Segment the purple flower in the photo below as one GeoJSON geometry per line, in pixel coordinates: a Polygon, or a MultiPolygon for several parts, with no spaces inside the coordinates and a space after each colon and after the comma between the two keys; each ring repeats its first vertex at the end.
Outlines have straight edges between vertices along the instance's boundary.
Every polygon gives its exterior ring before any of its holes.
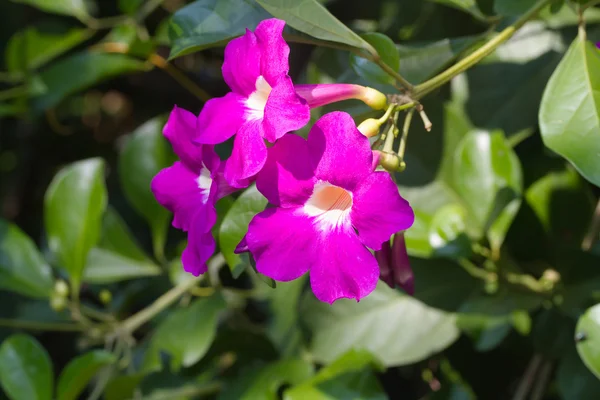
{"type": "Polygon", "coordinates": [[[351,99],[361,100],[366,104],[376,110],[384,110],[387,106],[387,99],[384,94],[372,88],[353,84],[345,84],[333,83],[331,84],[303,84],[295,85],[296,93],[306,100],[310,108],[318,107],[335,102],[351,99]]]}
{"type": "Polygon", "coordinates": [[[253,33],[247,29],[246,34],[229,42],[225,49],[225,59],[222,68],[223,77],[232,91],[223,97],[209,100],[205,105],[199,117],[196,142],[202,144],[215,144],[223,142],[236,134],[231,157],[227,160],[224,171],[225,178],[233,187],[246,187],[250,179],[261,170],[267,157],[267,151],[264,140],[273,143],[286,133],[303,127],[310,119],[309,107],[304,99],[296,94],[292,81],[288,74],[289,67],[288,63],[289,47],[282,37],[285,22],[277,19],[269,19],[261,22],[253,33]]]}
{"type": "Polygon", "coordinates": [[[397,285],[411,295],[414,295],[414,275],[411,268],[405,243],[404,232],[399,232],[394,235],[393,246],[387,240],[383,245],[381,250],[375,251],[375,256],[378,262],[380,269],[380,278],[392,288],[397,285]]]}
{"type": "Polygon", "coordinates": [[[151,189],[158,202],[174,214],[173,226],[184,231],[188,232],[188,244],[182,255],[182,261],[185,271],[197,276],[206,271],[206,261],[213,255],[215,248],[215,241],[211,234],[211,229],[216,220],[215,204],[217,200],[231,193],[233,189],[227,185],[222,176],[219,158],[215,152],[213,146],[199,146],[192,143],[192,139],[196,132],[197,120],[195,115],[178,107],[174,107],[163,130],[163,134],[170,142],[174,151],[180,159],[171,166],[160,171],[153,179],[151,183],[151,189]]]}
{"type": "Polygon", "coordinates": [[[342,112],[333,112],[324,116],[313,126],[306,141],[295,134],[284,135],[269,151],[265,165],[257,177],[257,188],[275,206],[256,215],[251,222],[244,243],[255,259],[257,271],[279,281],[288,281],[298,278],[309,270],[312,289],[318,299],[331,303],[340,298],[352,298],[359,300],[375,289],[379,275],[379,268],[376,260],[367,247],[378,251],[393,233],[409,228],[413,223],[414,215],[410,205],[399,194],[396,186],[387,172],[374,172],[373,167],[373,156],[368,139],[358,131],[350,115],[342,112]]]}

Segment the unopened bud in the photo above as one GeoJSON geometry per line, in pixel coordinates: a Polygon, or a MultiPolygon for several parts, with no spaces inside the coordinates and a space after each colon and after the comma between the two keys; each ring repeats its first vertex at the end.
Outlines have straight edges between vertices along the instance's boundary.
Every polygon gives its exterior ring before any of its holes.
{"type": "Polygon", "coordinates": [[[365,87],[361,100],[366,104],[372,108],[376,110],[383,110],[388,107],[387,96],[375,89],[369,87],[365,87]]]}
{"type": "Polygon", "coordinates": [[[65,298],[69,295],[69,288],[67,284],[64,280],[56,280],[54,288],[54,292],[57,296],[65,298]]]}
{"type": "Polygon", "coordinates": [[[104,289],[100,291],[99,296],[100,300],[104,305],[108,305],[112,300],[112,293],[109,291],[105,289],[104,289]]]}
{"type": "Polygon", "coordinates": [[[50,299],[50,306],[54,311],[59,312],[63,311],[66,307],[67,305],[67,301],[65,297],[59,296],[55,294],[53,294],[50,299]]]}
{"type": "Polygon", "coordinates": [[[379,155],[379,163],[382,167],[388,171],[393,172],[400,172],[404,170],[406,166],[403,160],[400,159],[397,154],[381,151],[379,155]]]}
{"type": "Polygon", "coordinates": [[[361,133],[367,137],[371,137],[376,136],[379,132],[381,125],[380,121],[377,119],[371,118],[369,118],[361,122],[357,128],[361,133]]]}

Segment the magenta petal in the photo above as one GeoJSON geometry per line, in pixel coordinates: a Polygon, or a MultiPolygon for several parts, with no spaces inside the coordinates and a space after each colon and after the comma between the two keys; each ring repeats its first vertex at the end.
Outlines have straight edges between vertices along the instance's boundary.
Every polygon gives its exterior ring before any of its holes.
{"type": "Polygon", "coordinates": [[[197,167],[201,166],[202,154],[202,147],[194,144],[192,141],[196,133],[196,129],[197,117],[192,113],[184,109],[175,106],[171,112],[167,121],[163,129],[163,134],[170,142],[176,155],[186,164],[190,166],[197,167]]]}
{"type": "Polygon", "coordinates": [[[194,141],[199,144],[216,144],[221,143],[227,140],[236,133],[245,120],[244,116],[245,110],[243,103],[244,98],[235,93],[231,92],[220,98],[214,98],[206,102],[198,118],[196,135],[194,141]]]}
{"type": "Polygon", "coordinates": [[[188,236],[188,243],[182,255],[182,263],[185,271],[195,276],[197,276],[207,271],[207,267],[206,263],[215,251],[215,241],[210,232],[201,232],[201,226],[204,224],[196,224],[196,221],[192,226],[188,236]]]}
{"type": "Polygon", "coordinates": [[[289,64],[288,60],[290,51],[289,47],[283,38],[282,33],[285,25],[285,21],[273,18],[261,21],[254,31],[258,44],[261,50],[261,73],[271,85],[275,84],[281,75],[287,75],[289,68],[289,64]]]}
{"type": "Polygon", "coordinates": [[[392,252],[390,243],[391,242],[387,241],[382,244],[381,250],[374,251],[374,255],[378,263],[380,271],[380,279],[386,283],[390,287],[394,289],[395,285],[392,267],[392,252]]]}
{"type": "Polygon", "coordinates": [[[244,35],[229,42],[225,48],[224,55],[224,62],[222,66],[222,72],[224,80],[233,91],[245,97],[249,96],[255,89],[256,81],[261,74],[261,51],[254,33],[248,30],[244,35]]]}
{"type": "Polygon", "coordinates": [[[164,207],[174,213],[173,226],[177,228],[185,231],[189,230],[192,221],[199,208],[204,208],[207,202],[209,195],[208,191],[202,191],[198,186],[197,182],[198,174],[188,168],[181,162],[176,162],[171,166],[160,171],[153,179],[151,183],[151,189],[157,201],[164,207]]]}
{"type": "Polygon", "coordinates": [[[246,237],[246,243],[256,262],[256,267],[259,272],[273,279],[281,281],[288,281],[296,279],[306,273],[311,265],[315,262],[319,246],[317,244],[317,233],[314,228],[311,219],[300,215],[297,209],[270,208],[256,215],[250,223],[246,237]]]}
{"type": "Polygon", "coordinates": [[[308,136],[308,141],[312,162],[316,167],[315,174],[317,178],[348,190],[351,190],[371,173],[373,155],[367,138],[359,132],[351,116],[344,112],[332,112],[323,116],[315,123],[308,136]]]}
{"type": "Polygon", "coordinates": [[[375,250],[381,249],[382,243],[389,240],[394,233],[410,228],[414,221],[414,213],[408,202],[400,196],[397,187],[388,172],[378,171],[369,175],[358,185],[353,193],[353,204],[350,216],[353,226],[357,229],[359,237],[363,244],[375,250]]]}
{"type": "Polygon", "coordinates": [[[249,251],[248,245],[246,240],[246,236],[244,236],[240,242],[238,244],[234,250],[234,253],[237,254],[241,254],[249,251]]]}
{"type": "Polygon", "coordinates": [[[392,266],[393,272],[393,278],[396,283],[397,284],[410,295],[414,295],[414,274],[410,265],[410,261],[408,255],[403,231],[395,234],[391,251],[392,266]]]}
{"type": "Polygon", "coordinates": [[[301,205],[311,196],[314,187],[313,170],[309,161],[308,144],[302,137],[292,134],[286,134],[275,145],[268,150],[267,160],[257,177],[257,188],[272,204],[286,208],[301,205]]]}
{"type": "Polygon", "coordinates": [[[302,128],[310,121],[310,110],[305,100],[298,96],[294,90],[293,84],[289,76],[285,75],[279,78],[275,86],[272,88],[265,106],[263,122],[265,139],[273,143],[286,133],[302,128]]]}
{"type": "Polygon", "coordinates": [[[349,298],[359,300],[369,294],[375,289],[379,276],[379,267],[375,258],[360,241],[352,229],[345,229],[332,230],[321,237],[322,243],[318,246],[320,253],[311,269],[310,274],[311,287],[315,295],[319,300],[330,303],[342,298],[349,298]]]}
{"type": "Polygon", "coordinates": [[[234,141],[232,153],[225,165],[224,175],[227,182],[233,187],[240,188],[248,186],[250,178],[254,177],[262,168],[267,158],[267,149],[262,137],[262,127],[259,121],[252,121],[244,124],[239,130],[234,141]]]}

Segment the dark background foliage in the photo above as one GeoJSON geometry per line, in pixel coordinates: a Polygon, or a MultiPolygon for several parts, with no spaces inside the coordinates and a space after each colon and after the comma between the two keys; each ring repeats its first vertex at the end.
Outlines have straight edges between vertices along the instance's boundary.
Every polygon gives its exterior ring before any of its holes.
{"type": "MultiPolygon", "coordinates": [[[[578,59],[558,77],[557,67],[578,35],[577,7],[584,4],[587,40],[600,40],[600,10],[593,1],[553,1],[506,43],[449,84],[437,86],[421,100],[434,128],[427,133],[417,116],[413,120],[405,156],[407,170],[394,174],[401,192],[415,208],[418,222],[405,234],[416,284],[414,298],[383,285],[359,304],[341,301],[332,307],[315,301],[304,279],[277,285],[254,272],[248,259],[232,254],[250,218],[267,204],[253,188],[219,203],[218,243],[228,268],[218,256],[207,275],[196,282],[182,273],[179,259],[185,235],[167,226],[171,216],[154,202],[148,187],[151,176],[175,160],[160,131],[174,103],[197,114],[206,100],[229,91],[220,74],[224,43],[269,16],[269,4],[299,14],[294,1],[264,0],[146,0],[82,1],[0,0],[0,221],[0,398],[21,399],[183,399],[204,398],[233,399],[599,399],[600,383],[591,371],[600,370],[600,319],[587,309],[600,300],[600,249],[595,208],[600,192],[590,177],[600,169],[600,162],[581,164],[587,148],[577,149],[575,133],[589,130],[600,143],[600,111],[597,102],[562,132],[563,143],[544,145],[548,116],[570,108],[586,90],[567,91],[548,84],[550,77],[569,87],[600,90],[600,64],[588,50],[587,72],[578,59]],[[154,308],[154,299],[174,294],[167,305],[154,308]]],[[[378,32],[388,36],[371,42],[389,66],[400,60],[398,72],[413,84],[423,83],[470,54],[533,7],[533,0],[321,0],[332,14],[357,33],[378,32]]],[[[383,70],[351,51],[309,38],[311,33],[296,27],[285,32],[304,40],[291,40],[290,72],[295,82],[356,82],[375,87],[387,93],[399,93],[383,70]]],[[[325,107],[349,111],[358,122],[377,114],[356,101],[325,107]]]]}

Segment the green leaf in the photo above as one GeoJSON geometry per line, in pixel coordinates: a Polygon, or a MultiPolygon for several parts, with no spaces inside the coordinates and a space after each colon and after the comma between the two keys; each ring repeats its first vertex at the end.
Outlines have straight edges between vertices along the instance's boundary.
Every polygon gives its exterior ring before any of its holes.
{"type": "Polygon", "coordinates": [[[584,177],[595,185],[600,186],[600,163],[598,163],[598,154],[600,154],[600,54],[594,45],[580,38],[576,38],[549,81],[543,96],[539,116],[542,138],[546,146],[571,162],[584,177]]]}
{"type": "Polygon", "coordinates": [[[76,92],[87,88],[101,81],[120,75],[128,73],[142,71],[146,69],[144,62],[132,58],[126,55],[90,52],[82,52],[70,56],[54,63],[40,73],[40,77],[47,87],[47,92],[33,101],[33,106],[37,111],[42,111],[57,105],[66,97],[76,92]]]}
{"type": "Polygon", "coordinates": [[[300,296],[306,283],[307,275],[289,282],[278,282],[276,290],[270,290],[268,296],[269,296],[272,319],[267,329],[267,334],[273,343],[280,351],[284,355],[293,354],[302,343],[302,335],[299,324],[299,317],[298,312],[300,296]]]}
{"type": "Polygon", "coordinates": [[[129,375],[121,375],[113,377],[108,383],[104,392],[104,400],[120,400],[134,398],[136,389],[139,387],[141,382],[146,375],[143,373],[137,373],[129,375]]]}
{"type": "Polygon", "coordinates": [[[139,214],[144,217],[150,225],[153,239],[154,252],[160,259],[162,256],[171,214],[157,202],[150,188],[151,181],[159,171],[171,165],[175,160],[168,141],[163,137],[162,132],[165,121],[161,116],[148,121],[139,127],[130,135],[121,152],[119,162],[119,175],[124,192],[128,200],[139,214]]]}
{"type": "Polygon", "coordinates": [[[437,3],[446,5],[463,11],[467,12],[479,20],[486,21],[487,17],[481,12],[477,5],[476,0],[429,0],[437,3]]]}
{"type": "Polygon", "coordinates": [[[38,68],[53,59],[86,40],[92,35],[92,31],[85,29],[78,29],[74,28],[60,34],[40,31],[35,27],[29,27],[16,33],[10,38],[5,52],[7,69],[11,72],[23,72],[27,70],[38,68]]]}
{"type": "Polygon", "coordinates": [[[320,302],[312,297],[307,297],[301,314],[312,334],[311,352],[316,361],[326,363],[331,362],[351,349],[368,350],[387,366],[411,364],[424,359],[448,346],[458,338],[459,332],[455,324],[455,316],[426,306],[417,300],[391,289],[380,282],[376,290],[358,303],[351,300],[342,299],[331,305],[320,302]],[[409,325],[411,329],[403,329],[409,325]]]}
{"type": "Polygon", "coordinates": [[[581,358],[587,367],[600,379],[600,305],[595,305],[587,310],[584,315],[581,316],[577,324],[575,337],[577,341],[577,350],[581,358]]]}
{"type": "Polygon", "coordinates": [[[488,232],[488,237],[494,250],[498,251],[503,241],[507,231],[518,210],[522,188],[522,173],[520,163],[518,158],[512,149],[506,142],[502,132],[489,133],[482,131],[474,131],[463,138],[455,153],[453,173],[457,190],[469,209],[470,215],[476,222],[480,232],[488,232]]]}
{"type": "Polygon", "coordinates": [[[159,275],[162,271],[158,266],[149,260],[145,261],[141,261],[125,257],[111,251],[99,248],[94,248],[89,252],[83,277],[83,281],[87,283],[98,284],[102,284],[113,283],[136,278],[159,275]]]}
{"type": "Polygon", "coordinates": [[[238,197],[225,216],[221,225],[219,233],[219,243],[221,251],[224,256],[226,261],[230,268],[234,277],[238,277],[249,264],[249,260],[245,260],[242,256],[233,253],[235,249],[247,232],[249,223],[256,214],[264,210],[268,200],[253,185],[238,197]]]}
{"type": "Polygon", "coordinates": [[[273,16],[284,20],[292,27],[302,32],[318,39],[340,43],[365,50],[374,55],[378,52],[366,41],[347,27],[327,10],[325,7],[315,0],[256,0],[256,2],[262,6],[273,16]]]}
{"type": "Polygon", "coordinates": [[[435,256],[442,256],[452,258],[469,257],[471,253],[471,241],[465,234],[467,227],[467,212],[464,207],[458,204],[449,204],[442,207],[436,211],[433,218],[430,223],[429,234],[429,242],[435,256]]]}
{"type": "Polygon", "coordinates": [[[496,13],[501,15],[508,16],[519,16],[525,13],[534,6],[537,0],[495,0],[494,5],[494,9],[496,13]]]}
{"type": "Polygon", "coordinates": [[[253,0],[198,0],[180,9],[173,15],[169,28],[169,35],[172,45],[170,55],[170,59],[204,49],[208,47],[220,45],[237,36],[244,34],[246,29],[255,29],[258,23],[270,16],[253,0]]]}
{"type": "Polygon", "coordinates": [[[139,8],[143,2],[143,0],[118,0],[118,6],[120,10],[124,13],[131,15],[135,14],[135,13],[139,8]]]}
{"type": "Polygon", "coordinates": [[[116,362],[117,358],[111,353],[101,350],[93,350],[70,361],[68,365],[63,370],[58,380],[57,389],[57,400],[77,400],[85,388],[95,375],[103,368],[116,362]]]}
{"type": "Polygon", "coordinates": [[[47,264],[32,240],[16,226],[0,219],[0,288],[7,290],[16,292],[26,296],[41,298],[45,298],[49,297],[53,289],[53,279],[50,267],[47,264]]]}
{"type": "MultiPolygon", "coordinates": [[[[382,61],[395,71],[398,71],[400,67],[400,57],[393,41],[387,36],[381,33],[372,32],[360,35],[367,42],[372,45],[379,55],[382,61]]],[[[374,63],[364,58],[360,57],[355,54],[350,54],[350,64],[356,73],[363,78],[369,81],[384,83],[393,84],[395,80],[374,63]]]]}
{"type": "Polygon", "coordinates": [[[15,334],[6,339],[0,347],[0,383],[6,394],[12,400],[51,400],[53,391],[53,374],[51,361],[46,351],[41,344],[31,336],[23,334],[15,334]]]}
{"type": "Polygon", "coordinates": [[[278,398],[277,394],[280,387],[285,384],[298,384],[310,378],[313,374],[313,368],[312,364],[306,361],[297,359],[289,359],[276,362],[259,369],[255,368],[244,373],[230,385],[221,392],[217,398],[219,400],[270,400],[278,398]]]}
{"type": "Polygon", "coordinates": [[[11,0],[18,3],[28,4],[39,9],[47,12],[70,16],[73,16],[81,20],[85,20],[89,18],[89,15],[85,0],[11,0]]]}
{"type": "Polygon", "coordinates": [[[566,356],[561,359],[557,373],[557,389],[562,399],[591,400],[597,400],[600,396],[600,382],[597,377],[590,372],[581,360],[576,351],[573,345],[566,356]]]}
{"type": "Polygon", "coordinates": [[[318,400],[348,398],[370,400],[387,398],[372,371],[372,367],[382,370],[382,366],[374,356],[366,351],[351,350],[320,370],[317,375],[305,382],[286,391],[283,397],[287,400],[311,399],[318,400]]]}
{"type": "Polygon", "coordinates": [[[96,158],[76,162],[63,168],[53,179],[45,195],[45,222],[49,247],[69,274],[76,291],[79,285],[89,251],[98,241],[101,230],[102,217],[106,207],[107,199],[106,187],[104,181],[104,160],[96,158]]]}
{"type": "Polygon", "coordinates": [[[105,249],[134,260],[141,261],[148,261],[148,257],[141,249],[130,231],[121,217],[114,208],[109,206],[104,215],[102,227],[102,235],[98,247],[105,249]]]}
{"type": "Polygon", "coordinates": [[[225,308],[226,304],[221,296],[217,295],[197,300],[189,307],[175,310],[159,325],[154,334],[144,360],[144,371],[151,371],[161,368],[160,353],[163,351],[169,354],[171,358],[170,365],[172,370],[177,371],[181,366],[190,367],[201,359],[206,354],[215,337],[219,313],[225,308]]]}
{"type": "Polygon", "coordinates": [[[399,68],[400,74],[409,81],[416,84],[421,83],[440,72],[453,61],[457,59],[459,55],[481,39],[479,35],[459,38],[447,38],[437,41],[418,44],[401,44],[396,45],[401,61],[399,68]]]}

